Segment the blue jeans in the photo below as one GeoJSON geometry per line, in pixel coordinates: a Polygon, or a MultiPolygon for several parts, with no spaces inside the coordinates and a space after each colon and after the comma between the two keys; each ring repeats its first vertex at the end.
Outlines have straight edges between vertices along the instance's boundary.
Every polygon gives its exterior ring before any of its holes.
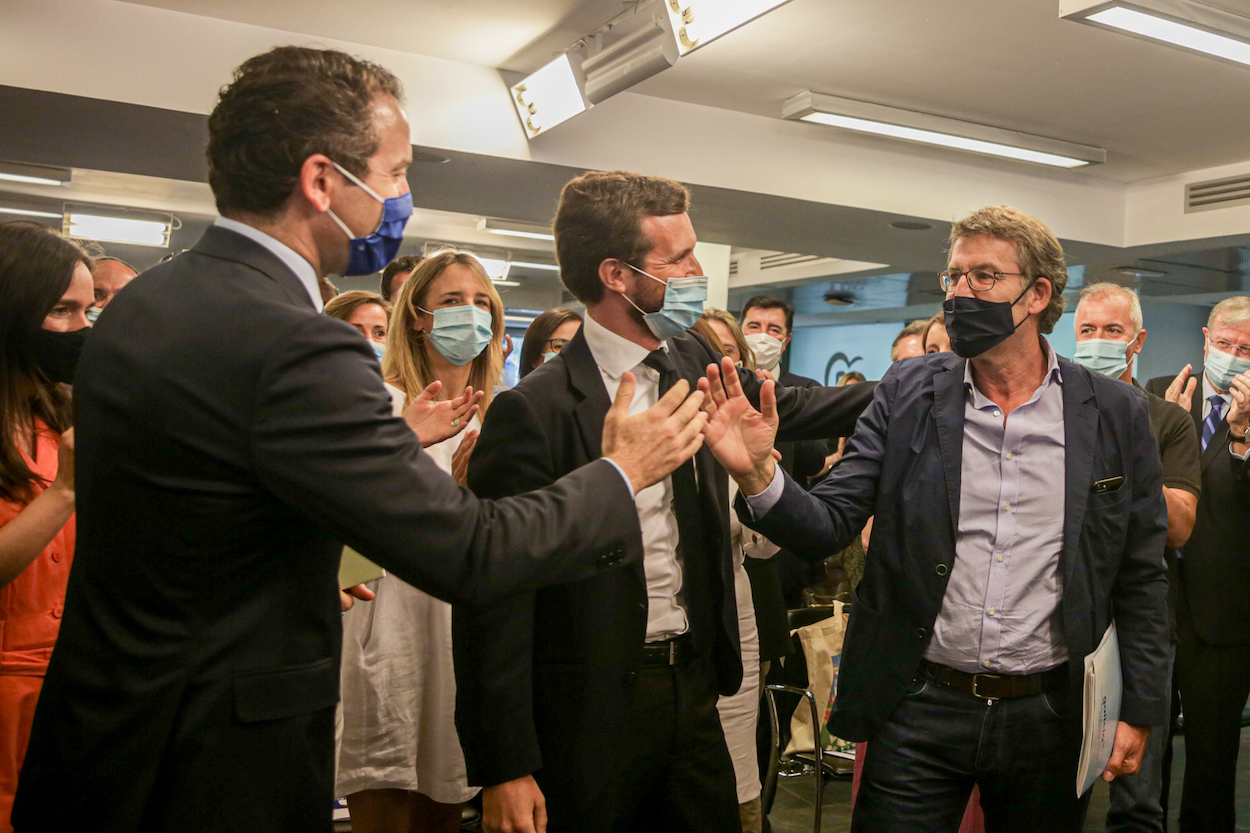
{"type": "MultiPolygon", "coordinates": [[[[1146,744],[1139,772],[1131,776],[1117,777],[1110,785],[1110,806],[1106,822],[1107,833],[1165,833],[1166,819],[1161,800],[1163,780],[1171,775],[1162,771],[1170,727],[1153,727],[1146,744]]],[[[1175,644],[1169,643],[1167,661],[1169,689],[1175,655],[1175,644]]]]}
{"type": "Polygon", "coordinates": [[[1089,799],[1075,796],[1075,783],[1080,741],[1080,703],[1068,703],[1067,691],[991,701],[938,686],[922,673],[917,676],[883,728],[870,739],[851,828],[856,833],[913,833],[917,831],[957,831],[974,783],[979,783],[987,833],[1034,831],[1048,833],[1079,832],[1089,799]]]}

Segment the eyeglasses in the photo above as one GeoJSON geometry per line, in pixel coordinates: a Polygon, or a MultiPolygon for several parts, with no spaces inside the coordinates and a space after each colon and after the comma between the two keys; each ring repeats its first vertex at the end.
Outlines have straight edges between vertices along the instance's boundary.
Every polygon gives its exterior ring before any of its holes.
{"type": "Polygon", "coordinates": [[[551,351],[557,353],[561,352],[562,348],[568,344],[570,339],[553,338],[544,343],[551,346],[551,351]]]}
{"type": "Polygon", "coordinates": [[[1008,272],[980,269],[974,269],[960,272],[951,270],[940,272],[938,276],[941,287],[945,292],[952,292],[962,278],[967,277],[969,286],[973,291],[986,291],[992,288],[996,282],[1005,276],[1026,276],[1022,273],[1008,272]]]}
{"type": "Polygon", "coordinates": [[[1234,353],[1242,358],[1250,358],[1250,345],[1235,345],[1229,342],[1222,340],[1212,340],[1209,344],[1222,352],[1230,354],[1234,353]]]}

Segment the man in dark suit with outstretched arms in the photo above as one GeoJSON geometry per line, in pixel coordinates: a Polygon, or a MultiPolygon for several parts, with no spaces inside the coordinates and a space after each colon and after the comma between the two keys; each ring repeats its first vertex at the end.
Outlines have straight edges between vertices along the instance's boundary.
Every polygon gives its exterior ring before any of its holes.
{"type": "Polygon", "coordinates": [[[947,270],[940,275],[953,354],[933,354],[895,363],[883,379],[834,472],[809,493],[787,478],[769,455],[776,418],[766,394],[762,416],[732,384],[728,398],[712,377],[708,446],[740,485],[739,514],[745,524],[795,552],[837,550],[874,514],[870,559],[854,598],[829,728],[833,735],[869,743],[851,829],[876,832],[958,829],[973,784],[978,784],[989,830],[1080,831],[1087,802],[1075,790],[1081,731],[1083,663],[1114,619],[1121,649],[1123,700],[1106,779],[1135,772],[1151,726],[1164,726],[1168,715],[1166,583],[1163,554],[1167,521],[1158,453],[1142,392],[1057,357],[1044,338],[1061,315],[1067,274],[1060,245],[1043,222],[1001,205],[980,210],[953,225],[947,270]]]}
{"type": "Polygon", "coordinates": [[[221,216],[194,249],[144,274],[111,303],[80,360],[75,388],[78,465],[79,541],[58,642],[39,704],[12,820],[19,831],[329,831],[341,631],[336,573],[344,541],[410,583],[444,600],[481,603],[552,581],[592,577],[642,555],[632,495],[662,478],[701,444],[700,393],[686,399],[684,381],[647,412],[629,417],[629,387],[605,414],[603,456],[540,491],[497,502],[480,501],[454,483],[420,448],[462,427],[475,407],[472,396],[435,405],[420,397],[405,420],[394,418],[373,351],[354,329],[321,314],[317,280],[328,273],[365,275],[392,258],[412,206],[406,172],[412,152],[397,79],[382,68],[336,52],[284,47],[241,65],[209,119],[210,180],[221,216]]]}
{"type": "MultiPolygon", "coordinates": [[[[716,709],[717,695],[737,692],[743,680],[729,526],[728,479],[705,452],[629,503],[641,526],[645,559],[624,570],[554,586],[495,605],[456,608],[453,615],[458,725],[471,784],[483,785],[484,828],[494,831],[549,831],[720,831],[740,829],[734,773],[716,709]]],[[[482,495],[503,496],[548,484],[599,455],[602,417],[623,373],[637,376],[636,409],[674,384],[697,382],[720,354],[688,329],[700,315],[707,295],[685,186],[667,179],[621,171],[587,173],[564,186],[554,227],[562,281],[586,305],[587,317],[575,338],[554,358],[495,399],[469,467],[469,485],[482,495]]],[[[778,396],[786,438],[825,437],[848,431],[871,396],[870,387],[783,389],[778,396]]],[[[752,395],[760,389],[753,373],[743,370],[743,382],[752,395]]]]}

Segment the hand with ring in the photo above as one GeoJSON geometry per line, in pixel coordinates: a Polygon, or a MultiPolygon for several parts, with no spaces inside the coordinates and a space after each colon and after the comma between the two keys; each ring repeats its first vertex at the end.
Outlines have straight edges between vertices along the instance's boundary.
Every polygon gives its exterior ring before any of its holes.
{"type": "Polygon", "coordinates": [[[404,419],[417,435],[423,446],[427,447],[454,436],[464,430],[477,411],[484,392],[467,387],[461,396],[447,400],[434,399],[442,387],[441,381],[435,381],[411,401],[404,413],[404,419]]]}

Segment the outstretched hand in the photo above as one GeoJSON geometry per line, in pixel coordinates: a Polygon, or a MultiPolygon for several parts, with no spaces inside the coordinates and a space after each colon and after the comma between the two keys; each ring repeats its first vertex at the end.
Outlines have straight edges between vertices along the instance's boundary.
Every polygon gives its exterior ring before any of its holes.
{"type": "Polygon", "coordinates": [[[423,446],[428,447],[456,435],[465,429],[479,408],[479,404],[484,396],[484,391],[475,391],[470,387],[466,388],[463,395],[453,399],[439,401],[434,399],[442,387],[441,381],[435,381],[424,389],[421,394],[414,398],[404,412],[404,419],[417,435],[423,446]]]}
{"type": "Polygon", "coordinates": [[[699,387],[705,394],[703,409],[709,418],[704,433],[709,447],[719,462],[738,483],[745,494],[757,494],[767,486],[774,474],[775,460],[773,447],[779,422],[776,405],[775,384],[772,380],[765,381],[760,390],[760,410],[755,409],[747,398],[736,370],[731,360],[724,358],[720,365],[709,364],[705,378],[700,380],[699,387]]]}
{"type": "Polygon", "coordinates": [[[634,374],[627,372],[622,375],[614,402],[605,419],[602,443],[603,456],[609,458],[623,470],[630,481],[635,493],[662,480],[681,464],[692,457],[704,441],[703,430],[707,418],[700,407],[706,395],[698,391],[691,393],[688,381],[680,380],[661,397],[657,403],[641,413],[630,416],[629,412],[636,386],[634,374]]]}
{"type": "Polygon", "coordinates": [[[1192,400],[1198,381],[1198,376],[1191,377],[1192,365],[1187,364],[1167,387],[1164,398],[1168,401],[1177,404],[1188,412],[1191,408],[1192,400]]]}

